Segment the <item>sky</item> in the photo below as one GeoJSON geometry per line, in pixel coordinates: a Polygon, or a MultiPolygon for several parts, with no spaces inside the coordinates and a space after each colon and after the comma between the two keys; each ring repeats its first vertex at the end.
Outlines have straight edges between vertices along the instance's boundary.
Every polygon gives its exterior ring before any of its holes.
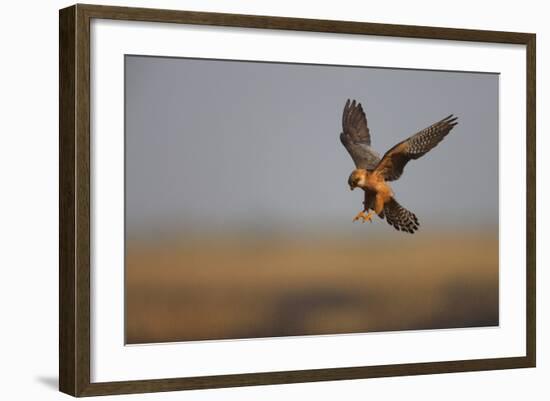
{"type": "MultiPolygon", "coordinates": [[[[438,146],[423,157],[408,164],[401,178],[391,184],[397,200],[419,217],[423,232],[437,229],[498,227],[498,74],[295,64],[135,56],[125,56],[126,228],[130,236],[148,235],[161,231],[211,230],[216,231],[248,230],[253,231],[277,230],[298,231],[310,228],[353,233],[366,228],[350,221],[362,208],[362,191],[350,192],[346,179],[355,166],[339,140],[342,109],[347,98],[361,102],[366,113],[373,147],[381,154],[400,141],[450,114],[457,115],[459,124],[438,146]]],[[[368,231],[391,230],[386,223],[376,219],[368,231]]]]}

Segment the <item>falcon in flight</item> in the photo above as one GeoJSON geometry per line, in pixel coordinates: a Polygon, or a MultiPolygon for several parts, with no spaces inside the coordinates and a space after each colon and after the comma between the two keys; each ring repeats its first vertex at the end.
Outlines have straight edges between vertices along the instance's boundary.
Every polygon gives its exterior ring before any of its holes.
{"type": "Polygon", "coordinates": [[[405,167],[410,160],[417,159],[424,155],[445,138],[457,123],[457,118],[451,115],[422,130],[394,146],[385,153],[382,158],[371,148],[371,140],[366,117],[361,104],[348,99],[344,107],[342,121],[343,131],[340,135],[340,140],[349,153],[355,164],[356,168],[349,177],[348,181],[351,191],[357,187],[364,190],[363,210],[357,214],[353,220],[371,221],[374,213],[383,218],[396,229],[413,234],[419,227],[419,222],[415,214],[404,208],[398,203],[388,182],[398,180],[401,176],[405,167]]]}

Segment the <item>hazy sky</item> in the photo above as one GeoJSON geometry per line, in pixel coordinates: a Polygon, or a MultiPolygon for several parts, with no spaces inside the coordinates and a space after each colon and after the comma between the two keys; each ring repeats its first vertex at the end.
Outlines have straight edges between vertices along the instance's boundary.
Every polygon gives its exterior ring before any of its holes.
{"type": "MultiPolygon", "coordinates": [[[[391,69],[130,56],[126,56],[126,223],[129,234],[165,227],[207,227],[211,229],[231,229],[236,226],[306,228],[313,225],[329,226],[336,231],[365,230],[350,221],[362,206],[362,191],[350,192],[346,179],[355,166],[339,140],[342,110],[347,97],[363,102],[374,147],[381,155],[391,146],[451,113],[459,117],[459,124],[441,144],[424,157],[408,164],[400,180],[392,184],[397,200],[419,217],[424,231],[437,226],[498,224],[498,74],[391,69]]],[[[387,224],[377,219],[368,230],[391,230],[387,224]]]]}

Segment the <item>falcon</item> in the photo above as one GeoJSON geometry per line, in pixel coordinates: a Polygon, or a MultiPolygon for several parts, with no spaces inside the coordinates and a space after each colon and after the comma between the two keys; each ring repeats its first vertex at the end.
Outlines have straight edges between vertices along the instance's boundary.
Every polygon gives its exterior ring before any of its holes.
{"type": "Polygon", "coordinates": [[[403,207],[398,203],[388,182],[394,181],[400,178],[408,162],[419,158],[427,153],[443,140],[457,123],[457,117],[450,115],[413,135],[389,149],[381,158],[371,147],[371,139],[366,117],[360,102],[347,100],[343,109],[342,124],[343,131],[340,135],[340,140],[350,155],[356,167],[349,176],[348,182],[350,189],[361,188],[364,192],[363,210],[358,213],[353,220],[371,221],[374,214],[384,219],[397,230],[410,233],[417,231],[420,225],[416,215],[403,207]]]}

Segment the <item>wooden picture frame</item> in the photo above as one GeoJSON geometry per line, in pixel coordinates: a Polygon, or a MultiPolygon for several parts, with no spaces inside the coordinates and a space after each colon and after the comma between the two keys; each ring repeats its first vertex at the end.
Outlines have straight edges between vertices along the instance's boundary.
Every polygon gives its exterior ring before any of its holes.
{"type": "Polygon", "coordinates": [[[59,214],[60,233],[59,240],[60,263],[59,268],[59,391],[75,396],[85,396],[241,386],[366,378],[533,367],[536,359],[535,277],[536,217],[535,114],[535,57],[536,39],[535,34],[352,22],[182,11],[86,5],[79,4],[60,10],[59,16],[60,84],[59,123],[60,127],[59,214]],[[526,356],[513,357],[389,365],[272,372],[109,382],[90,382],[91,344],[90,322],[90,58],[90,21],[95,18],[103,19],[267,29],[447,40],[526,45],[527,98],[526,139],[527,143],[526,290],[526,356]]]}

